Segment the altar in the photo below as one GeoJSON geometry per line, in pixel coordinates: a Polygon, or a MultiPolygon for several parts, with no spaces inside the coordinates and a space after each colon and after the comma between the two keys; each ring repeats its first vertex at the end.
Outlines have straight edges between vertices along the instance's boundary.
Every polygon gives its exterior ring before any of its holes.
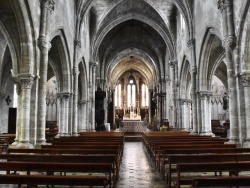
{"type": "Polygon", "coordinates": [[[145,126],[143,121],[122,121],[122,126],[120,126],[120,131],[127,132],[142,132],[146,131],[147,127],[145,126]]]}

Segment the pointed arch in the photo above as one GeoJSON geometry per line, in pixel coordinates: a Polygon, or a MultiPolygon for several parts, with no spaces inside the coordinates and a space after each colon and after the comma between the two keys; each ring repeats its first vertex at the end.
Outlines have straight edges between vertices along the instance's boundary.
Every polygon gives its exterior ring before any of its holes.
{"type": "Polygon", "coordinates": [[[51,41],[52,47],[49,52],[49,55],[52,60],[51,62],[54,63],[53,67],[55,67],[56,74],[58,74],[58,78],[60,78],[58,85],[60,85],[60,86],[57,91],[64,92],[71,92],[72,86],[72,78],[70,75],[72,74],[70,58],[68,46],[64,33],[62,29],[54,31],[51,35],[51,37],[53,37],[51,41]]]}
{"type": "Polygon", "coordinates": [[[180,85],[180,95],[181,99],[189,99],[190,97],[190,93],[188,93],[189,89],[190,84],[191,86],[190,80],[191,82],[190,67],[191,67],[190,63],[187,58],[187,56],[184,56],[183,58],[182,65],[181,63],[182,67],[180,69],[180,77],[179,81],[180,85]]]}

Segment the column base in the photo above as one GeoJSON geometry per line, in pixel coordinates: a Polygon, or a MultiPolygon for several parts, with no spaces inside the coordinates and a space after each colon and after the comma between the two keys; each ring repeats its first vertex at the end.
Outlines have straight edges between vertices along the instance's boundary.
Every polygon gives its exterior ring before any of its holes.
{"type": "Polygon", "coordinates": [[[250,148],[250,141],[247,141],[243,143],[243,148],[250,148]]]}
{"type": "Polygon", "coordinates": [[[229,141],[224,143],[227,144],[235,144],[238,146],[236,147],[241,147],[241,145],[238,138],[229,138],[229,141]]]}
{"type": "Polygon", "coordinates": [[[13,147],[11,146],[16,147],[19,143],[19,141],[16,141],[12,143],[9,147],[13,147]]]}
{"type": "Polygon", "coordinates": [[[21,142],[17,144],[16,147],[17,148],[33,148],[35,147],[31,144],[26,142],[23,143],[21,142]]]}
{"type": "Polygon", "coordinates": [[[210,136],[215,137],[215,134],[210,131],[208,132],[203,132],[199,135],[207,136],[210,136]]]}
{"type": "Polygon", "coordinates": [[[194,131],[192,131],[191,130],[190,135],[198,135],[198,132],[194,131]]]}
{"type": "Polygon", "coordinates": [[[51,145],[45,141],[47,140],[42,140],[44,141],[37,141],[35,147],[36,148],[41,148],[41,145],[51,145]]]}
{"type": "Polygon", "coordinates": [[[80,135],[77,133],[72,133],[71,136],[76,137],[80,135]]]}

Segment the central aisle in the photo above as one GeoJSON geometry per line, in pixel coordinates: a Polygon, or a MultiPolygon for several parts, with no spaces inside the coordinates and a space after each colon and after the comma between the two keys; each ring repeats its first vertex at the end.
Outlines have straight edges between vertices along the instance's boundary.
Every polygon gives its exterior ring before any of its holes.
{"type": "Polygon", "coordinates": [[[164,188],[164,181],[162,181],[159,174],[158,173],[149,157],[149,156],[141,142],[125,142],[123,155],[122,162],[120,169],[119,179],[117,183],[117,188],[164,188]]]}

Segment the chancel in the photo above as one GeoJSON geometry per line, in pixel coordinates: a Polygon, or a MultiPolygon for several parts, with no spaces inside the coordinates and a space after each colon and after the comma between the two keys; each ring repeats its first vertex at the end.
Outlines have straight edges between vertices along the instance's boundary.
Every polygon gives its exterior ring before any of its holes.
{"type": "MultiPolygon", "coordinates": [[[[121,156],[120,148],[130,149],[144,145],[160,175],[171,181],[168,186],[181,186],[182,180],[171,179],[165,158],[173,148],[181,150],[174,154],[184,154],[185,147],[191,150],[184,155],[196,155],[194,147],[202,153],[201,147],[211,152],[217,147],[218,151],[226,153],[229,147],[237,147],[237,149],[250,149],[250,0],[101,0],[0,0],[0,141],[0,151],[7,152],[10,148],[18,150],[25,149],[40,149],[48,145],[63,145],[66,151],[61,148],[52,148],[58,152],[94,152],[100,155],[114,155],[107,160],[113,159],[111,177],[119,176],[121,156]],[[162,152],[161,156],[157,155],[157,151],[162,152]],[[134,140],[137,143],[127,143],[134,140]],[[78,141],[80,146],[76,146],[78,141]]],[[[109,177],[96,178],[102,187],[119,184],[121,188],[123,183],[118,183],[109,177]]],[[[152,187],[148,184],[143,186],[128,184],[124,187],[152,187]]],[[[95,183],[90,177],[86,177],[91,187],[95,183]]],[[[195,185],[203,180],[195,180],[187,186],[195,185]]],[[[109,168],[110,164],[102,167],[104,171],[109,168]]],[[[229,148],[232,155],[236,148],[229,148]]],[[[74,168],[74,164],[69,164],[68,169],[74,168]]],[[[28,181],[30,177],[23,177],[28,181]]],[[[188,166],[179,166],[184,169],[188,166]]],[[[60,183],[60,179],[54,180],[60,183]]],[[[130,162],[128,157],[125,161],[130,162]]],[[[246,170],[247,166],[242,164],[246,170]]]]}

